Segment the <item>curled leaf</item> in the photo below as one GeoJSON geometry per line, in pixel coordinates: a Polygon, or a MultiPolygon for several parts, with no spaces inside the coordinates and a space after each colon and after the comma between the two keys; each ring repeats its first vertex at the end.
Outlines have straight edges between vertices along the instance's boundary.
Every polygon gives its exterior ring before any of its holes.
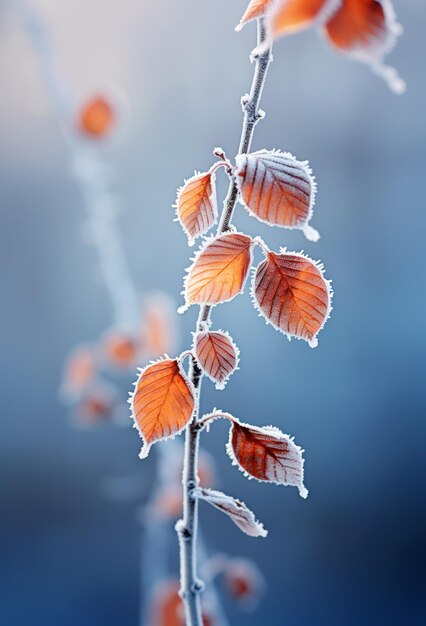
{"type": "Polygon", "coordinates": [[[254,19],[262,17],[266,12],[273,2],[273,0],[251,0],[248,6],[246,11],[238,24],[235,29],[236,31],[240,31],[244,26],[246,24],[254,19]]]}
{"type": "Polygon", "coordinates": [[[143,369],[135,385],[135,390],[130,399],[133,420],[144,442],[140,457],[145,458],[148,454],[151,446],[155,441],[166,439],[179,433],[188,423],[192,416],[194,408],[194,397],[192,388],[181,368],[178,360],[168,358],[152,364],[143,369]]]}
{"type": "Polygon", "coordinates": [[[197,174],[185,182],[184,186],[179,190],[177,199],[176,208],[177,216],[188,238],[190,246],[192,245],[195,238],[206,233],[216,221],[217,215],[217,209],[215,189],[215,173],[213,169],[212,171],[197,174]]]}
{"type": "Polygon", "coordinates": [[[308,494],[303,482],[304,472],[304,461],[302,457],[303,450],[294,443],[293,439],[283,433],[277,428],[271,426],[262,428],[244,424],[233,418],[231,424],[229,439],[227,446],[228,453],[235,464],[247,475],[259,481],[292,486],[296,486],[301,497],[306,498],[308,494]]]}
{"type": "Polygon", "coordinates": [[[383,77],[388,83],[391,89],[397,93],[405,92],[405,83],[398,75],[396,69],[383,65],[383,59],[395,45],[397,38],[402,32],[402,27],[398,24],[391,0],[362,0],[342,0],[338,9],[333,14],[324,26],[326,36],[332,45],[356,59],[370,65],[375,72],[383,77]]]}
{"type": "Polygon", "coordinates": [[[213,305],[230,300],[243,291],[244,286],[252,260],[252,246],[253,242],[251,238],[243,234],[235,232],[221,235],[208,241],[196,256],[185,280],[185,287],[184,292],[186,305],[178,311],[182,312],[192,304],[204,304],[213,305]]]}
{"type": "Polygon", "coordinates": [[[236,172],[238,185],[241,199],[251,215],[268,224],[293,229],[301,229],[307,238],[314,241],[318,241],[319,235],[309,224],[315,199],[316,185],[307,161],[301,163],[293,155],[279,151],[270,151],[262,150],[251,154],[238,155],[236,161],[237,165],[236,172]]]}
{"type": "Polygon", "coordinates": [[[323,327],[330,314],[332,293],[330,283],[324,278],[322,267],[300,253],[287,253],[284,249],[279,255],[268,250],[265,260],[259,264],[253,275],[252,294],[254,306],[267,321],[290,338],[295,337],[305,339],[311,348],[318,345],[317,334],[323,327]]]}
{"type": "Polygon", "coordinates": [[[202,499],[229,516],[236,526],[246,534],[252,537],[266,537],[267,533],[262,524],[256,520],[254,513],[242,502],[221,492],[209,489],[199,489],[197,493],[198,498],[202,499]]]}
{"type": "Polygon", "coordinates": [[[203,371],[216,385],[217,389],[223,389],[228,379],[237,367],[239,352],[237,347],[229,335],[220,331],[206,331],[197,333],[194,338],[194,347],[195,355],[200,366],[203,371]]]}

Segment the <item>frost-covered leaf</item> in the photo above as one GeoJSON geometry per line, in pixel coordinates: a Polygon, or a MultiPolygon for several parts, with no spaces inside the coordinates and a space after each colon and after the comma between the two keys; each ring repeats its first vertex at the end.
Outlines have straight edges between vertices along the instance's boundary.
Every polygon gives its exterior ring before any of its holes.
{"type": "Polygon", "coordinates": [[[195,238],[206,233],[216,221],[217,215],[217,210],[215,188],[215,171],[210,171],[195,175],[185,182],[184,186],[179,190],[176,205],[177,216],[188,238],[191,246],[195,238]]]}
{"type": "Polygon", "coordinates": [[[332,293],[330,283],[324,278],[321,266],[301,254],[295,253],[288,253],[284,250],[279,254],[270,251],[266,252],[266,259],[260,263],[253,275],[252,294],[254,306],[267,321],[290,338],[295,337],[305,339],[312,348],[318,345],[317,335],[324,325],[330,314],[332,293]]]}
{"type": "Polygon", "coordinates": [[[230,336],[226,333],[219,331],[207,331],[197,333],[194,338],[194,349],[197,360],[202,370],[215,382],[218,389],[223,389],[227,381],[238,365],[238,356],[239,352],[237,347],[230,336]]]}
{"type": "Polygon", "coordinates": [[[246,11],[240,21],[235,30],[239,31],[249,22],[264,15],[269,7],[272,5],[273,0],[251,0],[248,6],[246,11]]]}
{"type": "Polygon", "coordinates": [[[402,32],[401,26],[398,24],[392,4],[390,0],[342,0],[338,9],[330,18],[325,25],[325,34],[332,45],[356,59],[372,66],[373,70],[384,78],[388,83],[391,89],[398,93],[402,93],[405,89],[405,83],[398,75],[395,69],[384,65],[383,59],[395,45],[397,38],[402,32]]]}
{"type": "Polygon", "coordinates": [[[303,498],[307,498],[308,492],[303,483],[304,471],[304,461],[302,457],[303,450],[294,443],[293,439],[283,433],[277,428],[271,426],[262,428],[244,424],[233,418],[231,425],[229,440],[227,446],[227,451],[231,458],[243,472],[259,481],[268,482],[283,485],[296,486],[303,498]]]}
{"type": "Polygon", "coordinates": [[[184,292],[186,304],[179,312],[183,312],[190,304],[206,304],[213,305],[230,300],[243,290],[252,259],[252,247],[253,243],[251,238],[241,233],[226,233],[208,241],[205,245],[197,254],[185,280],[185,288],[184,292]]]}
{"type": "Polygon", "coordinates": [[[198,497],[228,515],[235,524],[246,534],[253,537],[266,537],[267,533],[262,524],[256,520],[254,513],[242,502],[219,491],[208,489],[198,489],[198,497]]]}
{"type": "Polygon", "coordinates": [[[136,383],[135,389],[130,401],[134,422],[145,442],[140,455],[142,459],[148,455],[151,445],[156,441],[176,435],[187,425],[192,416],[194,408],[194,393],[177,359],[164,359],[150,365],[143,369],[136,383]]]}
{"type": "Polygon", "coordinates": [[[308,163],[298,161],[293,155],[279,151],[270,151],[262,150],[254,153],[237,156],[237,164],[236,173],[241,199],[251,215],[268,224],[284,227],[301,229],[307,238],[314,241],[318,240],[319,234],[309,224],[315,199],[316,185],[310,169],[308,163]]]}
{"type": "Polygon", "coordinates": [[[108,134],[111,130],[115,122],[116,114],[113,106],[110,101],[103,96],[95,96],[83,104],[78,114],[77,125],[81,132],[94,138],[100,138],[108,134]]]}

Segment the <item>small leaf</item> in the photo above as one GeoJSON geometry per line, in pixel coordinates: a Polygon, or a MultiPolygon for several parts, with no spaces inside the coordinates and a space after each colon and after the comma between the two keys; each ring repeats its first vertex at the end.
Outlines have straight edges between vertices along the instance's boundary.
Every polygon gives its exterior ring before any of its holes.
{"type": "Polygon", "coordinates": [[[214,507],[220,510],[230,517],[233,522],[246,534],[252,537],[266,537],[267,533],[262,524],[256,520],[254,513],[242,502],[221,492],[209,489],[199,489],[197,493],[199,498],[209,503],[214,507]]]}
{"type": "Polygon", "coordinates": [[[80,131],[94,138],[100,138],[108,134],[111,130],[115,122],[116,113],[109,100],[102,96],[95,96],[84,104],[79,113],[77,123],[80,131]]]}
{"type": "Polygon", "coordinates": [[[188,237],[189,243],[191,246],[195,238],[206,233],[216,221],[217,215],[217,209],[215,189],[215,175],[214,171],[210,171],[195,175],[187,181],[178,193],[176,208],[178,218],[184,230],[188,237]]]}
{"type": "Polygon", "coordinates": [[[264,16],[267,10],[272,4],[273,0],[251,0],[251,1],[246,11],[235,29],[236,31],[240,31],[247,23],[257,18],[264,16]]]}
{"type": "Polygon", "coordinates": [[[297,228],[302,230],[307,238],[314,241],[318,241],[319,235],[309,224],[315,199],[316,185],[311,171],[307,162],[299,162],[293,155],[279,151],[270,151],[262,150],[254,153],[237,156],[236,161],[237,165],[236,172],[241,199],[251,215],[268,224],[292,229],[297,228]]]}
{"type": "Polygon", "coordinates": [[[295,337],[305,339],[312,348],[318,345],[317,334],[323,327],[330,314],[332,293],[330,284],[323,276],[322,267],[312,261],[308,258],[298,253],[288,253],[284,250],[279,254],[268,251],[265,260],[259,264],[253,275],[252,294],[254,306],[267,321],[290,338],[295,337]]]}
{"type": "Polygon", "coordinates": [[[277,428],[271,426],[261,428],[249,425],[242,424],[233,417],[227,450],[231,458],[245,474],[262,482],[268,482],[283,485],[296,486],[303,498],[307,498],[308,492],[303,483],[304,469],[304,461],[302,457],[303,450],[294,443],[293,439],[283,433],[277,428]]]}
{"type": "Polygon", "coordinates": [[[225,571],[225,585],[231,596],[235,600],[246,610],[254,610],[257,606],[265,588],[265,581],[258,567],[252,562],[245,559],[235,558],[227,560],[225,571]]]}
{"type": "Polygon", "coordinates": [[[204,247],[198,252],[185,280],[185,295],[186,305],[178,311],[183,312],[189,306],[193,304],[204,304],[213,305],[230,300],[243,291],[244,286],[252,260],[252,239],[244,234],[234,232],[221,235],[208,241],[204,247]]]}
{"type": "Polygon", "coordinates": [[[134,366],[137,358],[138,350],[137,340],[127,333],[122,331],[119,328],[114,330],[110,330],[102,340],[102,347],[104,355],[107,361],[112,365],[119,368],[128,368],[134,366]]]}
{"type": "Polygon", "coordinates": [[[194,397],[192,388],[176,359],[164,359],[147,366],[141,373],[136,383],[135,390],[130,401],[132,412],[132,416],[144,442],[140,457],[144,458],[148,455],[151,445],[156,441],[169,438],[179,433],[188,423],[192,416],[194,408],[194,397]]]}
{"type": "Polygon", "coordinates": [[[215,383],[218,389],[223,389],[228,379],[237,367],[239,352],[237,347],[229,335],[221,331],[207,332],[198,332],[194,338],[194,345],[195,355],[200,366],[204,373],[215,383]]]}
{"type": "Polygon", "coordinates": [[[357,60],[371,65],[373,70],[387,81],[391,89],[397,93],[403,93],[405,89],[405,83],[398,75],[395,69],[384,65],[383,59],[395,45],[396,41],[403,30],[397,21],[393,7],[390,0],[384,0],[380,2],[376,0],[342,0],[338,9],[332,15],[325,25],[324,29],[327,37],[331,44],[341,51],[347,53],[357,60]]]}

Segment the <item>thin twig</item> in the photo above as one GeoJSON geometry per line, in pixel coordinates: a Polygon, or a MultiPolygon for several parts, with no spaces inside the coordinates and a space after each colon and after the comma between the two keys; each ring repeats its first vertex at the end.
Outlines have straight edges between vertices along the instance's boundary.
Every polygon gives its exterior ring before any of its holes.
{"type": "MultiPolygon", "coordinates": [[[[198,455],[200,430],[198,419],[202,373],[194,357],[190,364],[190,377],[196,393],[196,406],[193,418],[186,430],[184,467],[183,476],[183,491],[184,505],[183,518],[177,525],[180,547],[181,575],[181,596],[185,604],[186,626],[202,626],[200,597],[203,587],[197,573],[197,550],[198,504],[195,492],[198,482],[198,455]]],[[[238,154],[244,154],[249,152],[256,123],[265,116],[259,107],[267,73],[272,58],[271,49],[267,49],[264,53],[255,59],[255,69],[250,94],[242,98],[244,118],[238,154]]],[[[217,232],[218,236],[231,229],[232,218],[238,197],[238,189],[234,175],[232,176],[217,232]]],[[[206,305],[200,308],[196,329],[199,333],[210,321],[212,306],[206,305]]],[[[266,35],[263,19],[258,19],[258,46],[265,41],[266,35]]]]}

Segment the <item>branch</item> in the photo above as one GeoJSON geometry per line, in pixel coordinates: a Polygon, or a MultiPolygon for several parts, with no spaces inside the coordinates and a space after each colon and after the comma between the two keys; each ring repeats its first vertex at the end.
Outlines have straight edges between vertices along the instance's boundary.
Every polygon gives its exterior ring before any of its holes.
{"type": "MultiPolygon", "coordinates": [[[[202,373],[195,359],[192,358],[190,366],[190,377],[196,393],[196,406],[192,420],[186,430],[184,468],[183,477],[183,489],[184,507],[183,518],[176,526],[180,544],[181,580],[181,588],[180,593],[185,605],[187,626],[202,626],[200,599],[203,586],[197,575],[197,550],[198,504],[196,493],[198,481],[198,456],[200,427],[198,421],[199,401],[202,373]]],[[[249,152],[253,137],[255,127],[264,114],[259,107],[268,69],[272,59],[271,48],[267,50],[255,59],[255,70],[249,95],[242,97],[242,104],[244,115],[243,124],[238,154],[245,154],[249,152]]],[[[238,196],[238,189],[234,175],[232,175],[217,232],[218,236],[230,230],[232,219],[238,196]]],[[[210,321],[212,306],[206,305],[200,308],[196,331],[201,332],[210,321]]],[[[263,19],[257,19],[259,46],[266,40],[266,34],[263,19]]]]}

